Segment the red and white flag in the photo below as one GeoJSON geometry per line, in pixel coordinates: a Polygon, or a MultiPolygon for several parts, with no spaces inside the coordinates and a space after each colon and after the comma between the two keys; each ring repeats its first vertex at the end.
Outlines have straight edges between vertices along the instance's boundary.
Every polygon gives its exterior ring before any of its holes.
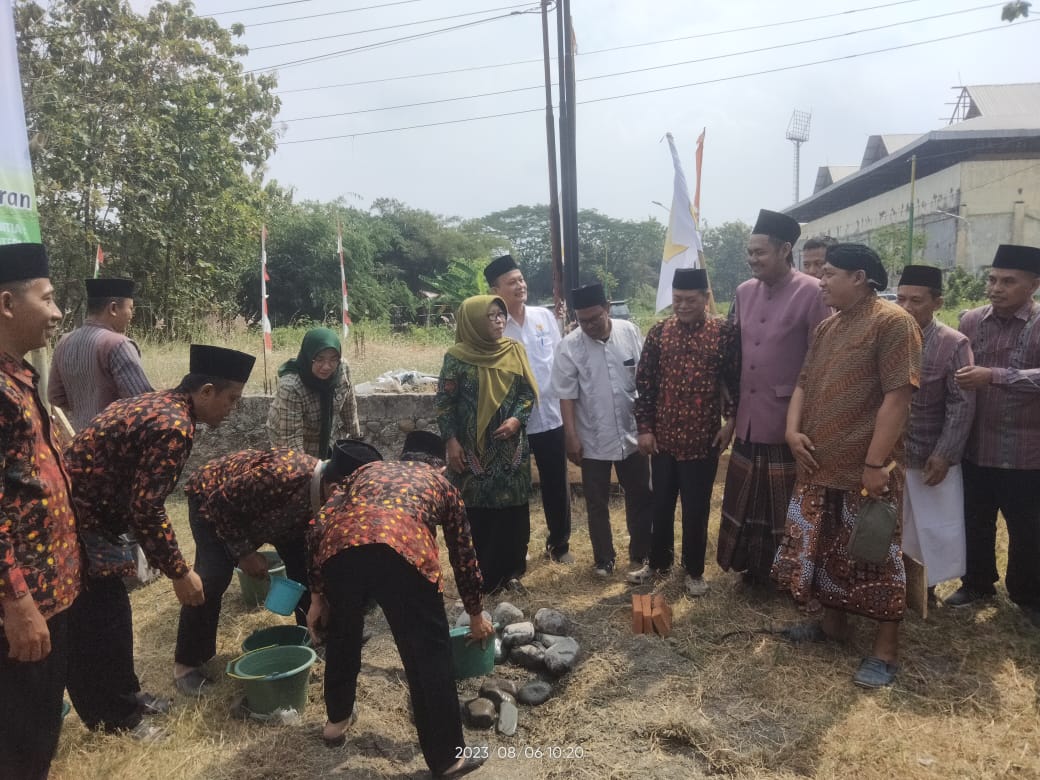
{"type": "Polygon", "coordinates": [[[266,248],[267,232],[266,225],[263,224],[261,234],[261,292],[262,314],[262,323],[264,346],[266,352],[269,353],[273,350],[271,331],[271,325],[268,313],[268,302],[267,283],[270,279],[267,270],[267,257],[266,248]]]}
{"type": "Polygon", "coordinates": [[[100,266],[104,264],[104,254],[100,242],[97,247],[93,277],[98,279],[100,266]]]}
{"type": "Polygon", "coordinates": [[[342,228],[341,223],[337,222],[337,251],[339,260],[341,276],[342,314],[342,333],[345,340],[348,337],[351,320],[349,314],[348,292],[345,274],[344,257],[342,239],[342,228]]]}

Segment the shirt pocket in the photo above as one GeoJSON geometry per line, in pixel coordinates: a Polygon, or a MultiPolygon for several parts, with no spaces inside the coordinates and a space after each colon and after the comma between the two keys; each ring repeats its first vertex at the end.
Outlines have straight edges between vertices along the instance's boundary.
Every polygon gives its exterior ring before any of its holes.
{"type": "Polygon", "coordinates": [[[776,398],[790,398],[793,394],[796,385],[777,385],[773,387],[776,398]]]}

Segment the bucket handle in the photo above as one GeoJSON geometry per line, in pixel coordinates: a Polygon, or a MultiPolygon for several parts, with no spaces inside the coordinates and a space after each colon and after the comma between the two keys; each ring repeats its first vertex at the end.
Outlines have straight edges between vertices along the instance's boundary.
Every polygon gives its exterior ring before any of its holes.
{"type": "Polygon", "coordinates": [[[237,679],[247,681],[252,680],[275,679],[282,675],[280,672],[273,675],[243,675],[237,674],[232,671],[236,663],[251,654],[256,653],[279,645],[270,645],[265,647],[255,649],[247,652],[228,662],[226,669],[227,676],[237,679]]]}

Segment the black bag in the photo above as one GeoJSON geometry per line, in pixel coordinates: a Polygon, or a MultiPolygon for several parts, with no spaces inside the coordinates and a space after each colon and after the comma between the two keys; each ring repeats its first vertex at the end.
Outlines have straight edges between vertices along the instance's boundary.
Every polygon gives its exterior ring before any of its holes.
{"type": "Polygon", "coordinates": [[[848,550],[851,558],[858,563],[881,564],[888,558],[892,541],[897,525],[897,514],[895,505],[889,500],[868,498],[861,503],[848,544],[848,550]]]}

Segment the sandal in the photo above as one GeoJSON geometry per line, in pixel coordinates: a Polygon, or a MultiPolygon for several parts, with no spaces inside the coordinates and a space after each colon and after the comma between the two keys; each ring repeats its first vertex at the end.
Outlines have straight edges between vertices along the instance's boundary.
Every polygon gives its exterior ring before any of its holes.
{"type": "Polygon", "coordinates": [[[891,664],[877,657],[868,657],[863,659],[852,681],[859,687],[871,689],[876,689],[891,686],[899,670],[898,665],[891,664]]]}
{"type": "Polygon", "coordinates": [[[175,688],[180,693],[187,696],[202,697],[204,689],[213,685],[213,680],[204,674],[200,669],[196,668],[181,676],[174,679],[175,688]]]}
{"type": "Polygon", "coordinates": [[[145,692],[139,692],[135,695],[140,711],[145,715],[158,715],[167,714],[172,707],[173,703],[172,699],[158,697],[152,694],[145,692]]]}
{"type": "MultiPolygon", "coordinates": [[[[357,719],[357,707],[355,706],[350,716],[346,721],[339,734],[331,737],[327,736],[327,731],[323,730],[322,738],[326,747],[331,748],[336,748],[341,747],[345,744],[347,733],[355,723],[357,719]]],[[[335,724],[327,721],[325,727],[326,730],[335,724]]]]}
{"type": "Polygon", "coordinates": [[[461,777],[477,770],[485,763],[486,757],[467,756],[461,764],[453,765],[453,767],[443,773],[431,775],[434,778],[454,778],[461,777]]]}

